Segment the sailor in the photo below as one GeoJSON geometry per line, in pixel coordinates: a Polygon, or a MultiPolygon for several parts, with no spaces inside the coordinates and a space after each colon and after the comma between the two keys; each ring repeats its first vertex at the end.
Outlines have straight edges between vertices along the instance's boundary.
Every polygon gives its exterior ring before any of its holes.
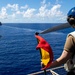
{"type": "MultiPolygon", "coordinates": [[[[52,63],[50,67],[50,68],[59,66],[63,64],[66,64],[64,65],[67,71],[68,71],[67,75],[75,75],[75,55],[74,57],[75,53],[75,31],[74,31],[70,33],[69,33],[66,39],[65,46],[64,44],[64,49],[60,57],[58,58],[54,61],[52,63]]],[[[74,28],[75,28],[75,7],[74,7],[68,12],[67,16],[67,20],[70,25],[74,28]]]]}

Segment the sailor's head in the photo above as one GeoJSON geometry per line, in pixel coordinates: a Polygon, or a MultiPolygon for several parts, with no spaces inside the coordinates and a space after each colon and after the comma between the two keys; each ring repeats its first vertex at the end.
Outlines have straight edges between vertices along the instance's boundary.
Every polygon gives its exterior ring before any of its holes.
{"type": "Polygon", "coordinates": [[[75,7],[74,7],[68,12],[67,16],[67,20],[71,26],[75,28],[75,7]]]}

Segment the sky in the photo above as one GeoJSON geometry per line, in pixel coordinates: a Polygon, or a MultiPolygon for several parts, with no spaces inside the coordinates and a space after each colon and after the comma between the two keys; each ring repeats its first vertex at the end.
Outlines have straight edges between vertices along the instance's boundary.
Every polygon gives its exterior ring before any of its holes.
{"type": "Polygon", "coordinates": [[[3,23],[63,23],[67,22],[66,20],[68,11],[73,7],[75,7],[75,0],[1,0],[0,3],[0,21],[3,23]]]}

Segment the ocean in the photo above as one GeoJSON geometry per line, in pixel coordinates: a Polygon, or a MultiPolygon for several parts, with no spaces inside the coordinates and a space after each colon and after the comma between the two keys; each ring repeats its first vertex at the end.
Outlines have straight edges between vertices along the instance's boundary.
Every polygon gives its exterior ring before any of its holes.
{"type": "MultiPolygon", "coordinates": [[[[54,26],[59,25],[59,23],[3,23],[2,27],[1,25],[0,28],[0,75],[25,75],[36,72],[41,70],[40,61],[40,55],[39,50],[36,50],[37,42],[36,38],[35,37],[35,32],[39,32],[54,26]]],[[[64,45],[66,38],[67,34],[75,29],[69,28],[61,30],[60,30],[53,32],[45,34],[40,34],[40,36],[41,36],[51,45],[53,52],[54,56],[54,60],[60,56],[63,50],[64,45]]],[[[64,75],[64,73],[66,73],[64,69],[63,74],[60,73],[62,72],[58,72],[61,74],[59,75],[64,75]]]]}

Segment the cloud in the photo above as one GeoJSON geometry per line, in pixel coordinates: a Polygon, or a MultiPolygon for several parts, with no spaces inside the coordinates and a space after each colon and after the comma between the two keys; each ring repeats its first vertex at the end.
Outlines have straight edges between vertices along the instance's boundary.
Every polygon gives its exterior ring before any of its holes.
{"type": "Polygon", "coordinates": [[[48,10],[46,9],[46,5],[42,6],[39,8],[39,11],[36,15],[39,17],[45,17],[47,13],[48,10]]]}
{"type": "Polygon", "coordinates": [[[25,17],[32,18],[30,17],[34,16],[34,11],[35,13],[36,9],[26,9],[28,10],[24,12],[23,17],[25,17]]]}
{"type": "MultiPolygon", "coordinates": [[[[64,21],[66,19],[65,16],[61,10],[61,5],[57,3],[58,4],[52,5],[50,2],[46,3],[46,0],[43,0],[42,4],[41,2],[41,6],[38,10],[38,13],[36,14],[37,18],[39,18],[43,21],[47,21],[48,19],[49,22],[52,21],[50,22],[54,21],[52,22],[56,21],[54,22],[59,21],[64,21]]],[[[58,1],[59,0],[57,0],[57,1],[58,1]]]]}
{"type": "Polygon", "coordinates": [[[25,6],[21,6],[20,9],[26,9],[30,6],[26,5],[25,6]]]}
{"type": "Polygon", "coordinates": [[[46,2],[46,0],[43,0],[41,3],[43,6],[46,2]]]}
{"type": "Polygon", "coordinates": [[[45,18],[47,17],[50,18],[60,17],[64,14],[60,11],[61,5],[58,4],[53,6],[51,9],[47,9],[47,5],[46,4],[42,6],[39,8],[39,14],[38,12],[37,16],[45,18]]]}
{"type": "Polygon", "coordinates": [[[58,5],[54,5],[50,10],[49,9],[48,16],[54,17],[58,17],[62,15],[63,13],[60,11],[61,5],[57,4],[58,5]]]}
{"type": "Polygon", "coordinates": [[[62,3],[62,0],[56,0],[56,2],[54,3],[59,4],[57,3],[62,3]]]}
{"type": "Polygon", "coordinates": [[[2,7],[0,15],[0,18],[3,19],[7,18],[7,12],[6,8],[2,7]]]}
{"type": "Polygon", "coordinates": [[[64,18],[64,14],[63,13],[60,9],[61,9],[61,5],[59,4],[52,5],[50,2],[46,3],[46,0],[44,0],[41,2],[41,6],[37,9],[34,7],[35,8],[30,8],[29,5],[20,6],[19,4],[7,4],[6,7],[2,7],[0,13],[0,18],[3,19],[5,18],[8,19],[8,22],[10,18],[11,20],[11,18],[15,21],[17,20],[15,19],[20,20],[17,18],[25,19],[26,19],[27,22],[27,18],[30,19],[34,19],[32,20],[33,22],[38,20],[39,22],[40,20],[43,21],[54,19],[52,20],[56,19],[54,20],[59,20],[64,18]]]}
{"type": "Polygon", "coordinates": [[[9,9],[13,11],[18,11],[19,9],[19,8],[18,4],[14,4],[10,5],[12,4],[7,4],[6,9],[9,9]]]}
{"type": "Polygon", "coordinates": [[[22,6],[19,7],[19,5],[18,4],[13,4],[11,5],[11,4],[7,4],[7,6],[2,8],[2,11],[1,11],[2,13],[1,13],[1,17],[0,18],[4,17],[4,16],[7,16],[7,18],[10,18],[11,17],[12,18],[18,17],[19,15],[21,15],[21,17],[26,17],[27,18],[28,17],[28,18],[31,18],[34,15],[34,13],[37,10],[33,8],[28,8],[28,5],[22,6]],[[21,10],[22,8],[23,10],[21,10]],[[25,11],[24,9],[26,9],[25,11]],[[28,8],[28,9],[27,8],[28,8]],[[6,12],[7,11],[7,12],[6,12]],[[8,11],[9,11],[9,12],[8,11]],[[8,14],[8,15],[7,15],[8,14]]]}
{"type": "Polygon", "coordinates": [[[10,16],[13,18],[17,17],[16,16],[14,13],[10,16]]]}

